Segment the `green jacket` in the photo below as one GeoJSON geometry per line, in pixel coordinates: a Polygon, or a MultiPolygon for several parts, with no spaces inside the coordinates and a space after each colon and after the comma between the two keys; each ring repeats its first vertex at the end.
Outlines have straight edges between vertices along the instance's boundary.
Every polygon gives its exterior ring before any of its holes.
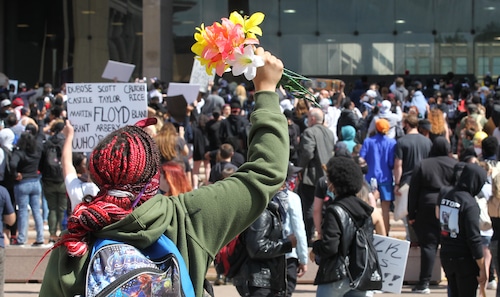
{"type": "MultiPolygon", "coordinates": [[[[136,209],[122,220],[106,227],[92,235],[96,237],[113,239],[130,243],[140,248],[146,247],[152,243],[163,233],[175,242],[187,265],[197,296],[203,296],[203,284],[208,268],[219,249],[256,220],[266,207],[268,202],[283,184],[287,171],[289,152],[289,145],[287,123],[279,107],[277,94],[272,92],[256,92],[255,97],[255,109],[251,116],[252,127],[249,136],[248,162],[244,164],[231,176],[221,181],[175,197],[157,195],[136,209]]],[[[86,269],[89,259],[88,253],[83,257],[69,257],[63,245],[52,251],[47,267],[39,296],[67,296],[84,295],[86,276],[86,269]]]]}

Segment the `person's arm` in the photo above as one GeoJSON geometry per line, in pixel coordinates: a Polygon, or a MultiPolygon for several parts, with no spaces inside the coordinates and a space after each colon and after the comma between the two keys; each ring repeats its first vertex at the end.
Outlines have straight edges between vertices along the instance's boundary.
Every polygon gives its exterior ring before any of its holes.
{"type": "Polygon", "coordinates": [[[298,166],[303,168],[307,168],[309,163],[314,157],[314,156],[316,149],[315,138],[312,131],[308,129],[307,129],[303,132],[300,143],[299,155],[300,157],[298,162],[298,166]]]}
{"type": "Polygon", "coordinates": [[[385,231],[385,226],[382,215],[378,209],[374,209],[374,210],[371,215],[372,220],[374,225],[375,231],[375,233],[380,235],[387,236],[386,229],[385,231]]]}
{"type": "Polygon", "coordinates": [[[6,225],[11,226],[16,222],[16,216],[14,208],[11,202],[11,198],[9,193],[6,189],[6,188],[2,187],[1,191],[2,193],[3,199],[5,203],[4,205],[3,216],[3,221],[6,225]]]}
{"type": "Polygon", "coordinates": [[[376,118],[374,117],[371,121],[367,130],[367,135],[372,135],[373,132],[373,135],[376,131],[376,125],[375,127],[376,118]]]}
{"type": "Polygon", "coordinates": [[[74,136],[74,128],[71,124],[69,120],[66,120],[66,124],[61,133],[65,136],[65,139],[62,150],[61,158],[61,162],[62,170],[64,178],[70,174],[76,175],[77,171],[73,165],[72,154],[72,143],[74,136]]]}
{"type": "Polygon", "coordinates": [[[240,233],[259,217],[266,207],[269,201],[284,183],[287,171],[289,156],[289,142],[287,121],[280,109],[278,96],[275,92],[275,88],[283,73],[283,65],[281,61],[261,48],[257,48],[255,53],[263,58],[265,65],[257,68],[257,72],[254,83],[256,89],[255,98],[255,109],[250,116],[252,124],[249,134],[247,161],[239,167],[238,171],[229,177],[215,184],[202,187],[194,191],[179,195],[180,200],[186,207],[186,215],[190,215],[190,223],[197,234],[189,234],[202,243],[208,254],[215,255],[222,246],[227,243],[240,233]]]}
{"type": "Polygon", "coordinates": [[[341,228],[337,219],[334,208],[330,206],[326,208],[325,213],[323,220],[323,230],[322,239],[318,240],[313,243],[313,253],[323,258],[331,257],[337,255],[340,251],[340,241],[342,233],[341,228]]]}
{"type": "Polygon", "coordinates": [[[292,250],[293,245],[292,241],[287,238],[286,239],[272,240],[269,237],[273,230],[272,231],[274,225],[272,216],[269,210],[265,210],[259,217],[245,232],[245,244],[250,258],[255,259],[268,259],[283,255],[292,250]]]}
{"type": "Polygon", "coordinates": [[[308,245],[304,222],[303,217],[301,201],[300,197],[295,193],[288,191],[289,193],[288,197],[289,205],[288,209],[290,221],[291,229],[297,240],[297,244],[296,248],[299,264],[303,266],[301,270],[304,274],[307,270],[308,252],[308,245]]]}
{"type": "Polygon", "coordinates": [[[321,226],[323,214],[322,212],[323,206],[323,198],[315,196],[314,198],[313,207],[313,220],[315,228],[317,232],[317,239],[321,239],[321,226]]]}
{"type": "Polygon", "coordinates": [[[401,184],[400,185],[402,173],[402,163],[403,163],[401,159],[397,157],[395,157],[394,163],[394,167],[393,172],[395,185],[394,190],[394,192],[396,196],[400,196],[401,194],[399,191],[401,184]]]}

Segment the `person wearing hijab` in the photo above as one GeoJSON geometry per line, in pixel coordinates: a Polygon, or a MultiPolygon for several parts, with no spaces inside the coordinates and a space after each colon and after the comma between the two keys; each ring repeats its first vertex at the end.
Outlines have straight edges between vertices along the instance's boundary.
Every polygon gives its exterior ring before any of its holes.
{"type": "Polygon", "coordinates": [[[459,296],[476,296],[478,284],[485,285],[487,278],[479,225],[479,208],[474,197],[480,192],[487,178],[487,172],[477,164],[466,163],[457,183],[453,189],[442,196],[437,200],[436,215],[440,222],[440,239],[441,247],[440,251],[441,263],[448,281],[448,296],[452,297],[459,296]]]}
{"type": "Polygon", "coordinates": [[[422,160],[415,168],[410,181],[410,185],[408,197],[408,223],[413,226],[417,237],[420,248],[420,269],[419,282],[411,291],[415,293],[430,293],[429,284],[431,278],[440,236],[440,225],[438,220],[435,215],[435,208],[438,198],[441,189],[453,185],[454,175],[454,166],[458,161],[451,157],[450,153],[451,151],[449,142],[442,136],[437,136],[434,141],[430,153],[430,157],[422,160]]]}

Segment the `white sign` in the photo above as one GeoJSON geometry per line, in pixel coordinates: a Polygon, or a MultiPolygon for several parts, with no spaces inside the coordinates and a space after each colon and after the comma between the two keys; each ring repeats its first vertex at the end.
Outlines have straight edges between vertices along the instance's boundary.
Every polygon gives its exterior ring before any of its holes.
{"type": "Polygon", "coordinates": [[[65,85],[68,98],[67,103],[67,111],[68,117],[75,130],[75,136],[73,142],[73,151],[80,152],[90,152],[98,142],[108,134],[126,125],[133,125],[138,121],[147,117],[147,85],[143,83],[69,83],[65,85]]]}
{"type": "Polygon", "coordinates": [[[178,83],[174,83],[170,82],[168,87],[167,96],[173,97],[174,96],[179,95],[183,95],[187,103],[190,104],[197,100],[199,92],[200,87],[201,86],[196,84],[178,83]]]}
{"type": "Polygon", "coordinates": [[[382,291],[400,294],[402,289],[410,245],[409,241],[373,234],[373,242],[378,255],[379,262],[383,276],[383,282],[382,291]]]}
{"type": "Polygon", "coordinates": [[[131,64],[108,60],[107,64],[103,72],[102,77],[102,78],[109,79],[114,81],[123,82],[129,82],[134,69],[135,69],[135,65],[131,64]]]}
{"type": "Polygon", "coordinates": [[[207,74],[205,66],[201,65],[200,61],[199,60],[195,58],[194,60],[191,74],[189,84],[196,84],[200,86],[199,91],[202,92],[206,93],[208,89],[208,86],[209,82],[214,80],[215,74],[215,70],[214,68],[211,75],[207,74]]]}
{"type": "Polygon", "coordinates": [[[18,92],[18,87],[19,83],[18,80],[13,80],[9,79],[9,88],[11,84],[12,85],[16,86],[15,87],[14,90],[14,94],[17,94],[18,92]]]}

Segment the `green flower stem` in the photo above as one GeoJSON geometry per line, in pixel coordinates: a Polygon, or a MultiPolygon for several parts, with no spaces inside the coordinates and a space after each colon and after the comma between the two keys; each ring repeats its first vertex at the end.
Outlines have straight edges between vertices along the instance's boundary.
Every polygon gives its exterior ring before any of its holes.
{"type": "Polygon", "coordinates": [[[320,108],[320,106],[314,99],[314,95],[306,88],[299,82],[304,81],[310,81],[310,79],[303,76],[285,68],[284,69],[283,74],[279,84],[283,86],[283,88],[291,92],[297,98],[308,100],[312,104],[316,107],[320,108]]]}

